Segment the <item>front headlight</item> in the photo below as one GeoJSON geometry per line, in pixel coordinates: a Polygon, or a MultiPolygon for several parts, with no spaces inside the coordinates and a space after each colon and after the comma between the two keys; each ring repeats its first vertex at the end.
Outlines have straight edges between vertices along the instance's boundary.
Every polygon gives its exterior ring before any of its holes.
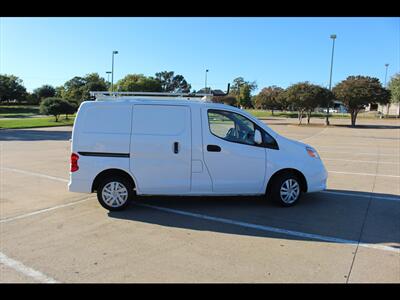
{"type": "Polygon", "coordinates": [[[319,156],[316,150],[312,148],[307,146],[306,149],[308,155],[314,158],[319,158],[319,156]]]}

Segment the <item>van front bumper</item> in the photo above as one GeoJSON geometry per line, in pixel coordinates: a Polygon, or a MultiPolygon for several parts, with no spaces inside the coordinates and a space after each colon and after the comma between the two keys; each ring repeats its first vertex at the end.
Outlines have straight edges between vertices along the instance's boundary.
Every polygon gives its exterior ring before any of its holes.
{"type": "Polygon", "coordinates": [[[322,163],[321,162],[321,166],[317,172],[314,172],[308,176],[307,177],[307,183],[308,187],[307,192],[316,192],[325,190],[327,187],[327,183],[328,173],[322,163]]]}

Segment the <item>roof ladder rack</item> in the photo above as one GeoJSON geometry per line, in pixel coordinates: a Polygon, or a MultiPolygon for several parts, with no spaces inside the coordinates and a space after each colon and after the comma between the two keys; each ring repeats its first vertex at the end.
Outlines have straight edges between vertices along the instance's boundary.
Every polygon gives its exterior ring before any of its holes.
{"type": "Polygon", "coordinates": [[[230,84],[228,84],[228,88],[226,93],[219,90],[213,90],[209,93],[185,93],[151,92],[121,92],[99,91],[90,91],[90,96],[96,98],[96,100],[105,99],[113,99],[123,97],[135,96],[148,97],[155,97],[178,98],[188,98],[186,99],[195,98],[201,98],[206,100],[211,98],[213,96],[224,96],[229,94],[230,84]]]}

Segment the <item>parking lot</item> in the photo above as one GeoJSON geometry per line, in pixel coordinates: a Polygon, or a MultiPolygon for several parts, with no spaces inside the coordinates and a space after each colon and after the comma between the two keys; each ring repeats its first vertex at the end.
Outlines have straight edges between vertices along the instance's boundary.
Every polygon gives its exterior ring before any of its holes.
{"type": "Polygon", "coordinates": [[[358,120],[359,128],[348,128],[349,120],[331,120],[336,126],[319,126],[324,120],[313,120],[314,126],[296,126],[294,120],[274,118],[264,121],[282,135],[310,144],[317,149],[329,173],[328,191],[305,195],[298,205],[290,208],[282,208],[261,197],[139,197],[123,212],[108,212],[99,205],[95,195],[69,193],[67,189],[69,167],[71,127],[45,128],[0,131],[0,282],[338,282],[391,282],[400,283],[400,122],[396,120],[358,120]]]}

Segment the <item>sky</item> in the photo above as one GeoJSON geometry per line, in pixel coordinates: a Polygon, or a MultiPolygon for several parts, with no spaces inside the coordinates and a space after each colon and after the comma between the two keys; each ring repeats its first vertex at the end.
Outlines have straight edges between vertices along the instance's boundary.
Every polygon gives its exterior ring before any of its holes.
{"type": "Polygon", "coordinates": [[[363,75],[377,77],[383,84],[385,77],[385,64],[389,63],[387,79],[400,71],[400,18],[381,17],[377,18],[354,18],[300,17],[296,18],[268,17],[164,17],[160,18],[148,17],[113,18],[109,17],[52,17],[16,18],[0,18],[0,74],[12,74],[21,78],[28,92],[44,84],[58,86],[75,76],[82,76],[95,71],[107,80],[106,72],[111,70],[112,51],[116,50],[114,69],[114,83],[128,74],[138,73],[153,77],[156,72],[167,70],[183,75],[195,90],[205,87],[205,70],[209,68],[207,84],[213,88],[225,90],[228,83],[241,75],[246,81],[256,81],[259,90],[266,86],[275,85],[285,88],[294,83],[306,81],[328,87],[329,80],[332,46],[331,34],[336,34],[332,82],[332,86],[351,75],[363,75]]]}

